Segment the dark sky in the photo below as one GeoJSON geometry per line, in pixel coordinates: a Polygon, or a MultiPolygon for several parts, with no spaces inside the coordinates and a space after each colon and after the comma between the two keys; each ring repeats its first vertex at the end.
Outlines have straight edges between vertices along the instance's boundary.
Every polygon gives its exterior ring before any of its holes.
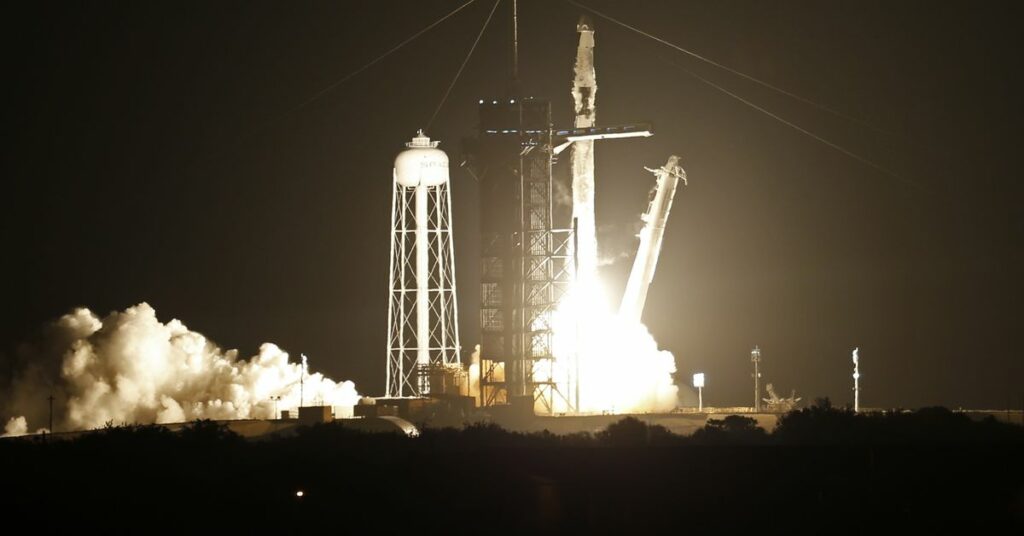
{"type": "MultiPolygon", "coordinates": [[[[696,2],[593,1],[587,4],[712,59],[893,133],[887,135],[843,120],[706,65],[596,17],[597,121],[607,124],[651,119],[658,133],[651,139],[600,142],[597,149],[597,211],[607,255],[631,252],[631,238],[654,178],[641,167],[662,165],[669,154],[680,153],[691,183],[677,195],[645,319],[661,346],[675,353],[682,379],[699,370],[709,375],[704,402],[718,406],[750,403],[749,350],[756,343],[763,349],[763,372],[780,391],[851,401],[849,351],[861,347],[864,406],[1020,407],[1024,386],[1020,333],[1023,269],[1020,166],[1020,3],[914,2],[710,1],[696,2]],[[686,68],[901,175],[895,179],[811,139],[690,77],[686,68]]],[[[296,113],[288,111],[462,3],[456,2],[26,2],[4,14],[6,130],[3,208],[4,279],[0,349],[7,359],[47,321],[83,304],[102,314],[147,300],[164,320],[174,319],[250,356],[264,340],[310,356],[312,366],[374,395],[383,391],[391,160],[437,105],[493,3],[480,0],[414,42],[296,113]]],[[[571,122],[570,84],[579,9],[559,1],[522,0],[520,8],[521,74],[528,94],[551,99],[558,124],[571,122]]],[[[474,133],[477,99],[505,95],[511,4],[505,1],[430,133],[458,163],[461,139],[474,133]]],[[[463,346],[476,344],[476,185],[461,170],[452,174],[463,346]]],[[[629,257],[605,269],[617,296],[631,261],[629,257]]],[[[568,158],[556,170],[566,177],[568,158]]]]}

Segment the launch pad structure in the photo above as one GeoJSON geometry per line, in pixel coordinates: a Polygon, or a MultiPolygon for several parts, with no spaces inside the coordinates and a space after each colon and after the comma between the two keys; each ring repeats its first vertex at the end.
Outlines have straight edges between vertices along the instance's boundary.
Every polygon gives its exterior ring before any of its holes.
{"type": "MultiPolygon", "coordinates": [[[[464,141],[465,166],[478,182],[480,206],[480,301],[479,305],[480,347],[475,378],[467,378],[459,352],[447,155],[421,132],[396,159],[393,191],[388,354],[386,399],[474,395],[480,407],[510,406],[523,413],[580,413],[580,342],[556,367],[554,319],[574,282],[596,278],[597,252],[594,216],[594,140],[652,136],[649,123],[606,126],[596,125],[596,76],[594,66],[594,27],[586,16],[575,27],[579,36],[572,89],[575,117],[573,128],[557,129],[553,126],[550,101],[525,95],[518,87],[517,38],[514,42],[510,90],[503,98],[480,99],[477,135],[464,141]],[[555,210],[553,169],[556,155],[571,147],[573,203],[571,209],[555,210]]],[[[652,266],[657,259],[660,235],[653,242],[652,266]]],[[[654,270],[651,266],[644,279],[644,292],[654,270]]],[[[639,317],[642,300],[635,309],[639,317]]]]}
{"type": "Polygon", "coordinates": [[[555,227],[553,211],[553,132],[550,101],[515,96],[500,99],[482,100],[479,104],[479,132],[477,137],[466,142],[468,165],[479,181],[481,246],[480,271],[481,296],[480,311],[481,342],[479,396],[481,406],[524,404],[533,409],[535,402],[549,411],[553,410],[556,396],[571,406],[567,392],[562,392],[554,378],[553,331],[552,320],[555,309],[568,290],[571,280],[572,261],[570,248],[572,233],[568,225],[555,227]]]}
{"type": "Polygon", "coordinates": [[[481,297],[480,310],[481,344],[479,370],[479,404],[483,407],[502,405],[522,406],[551,415],[557,405],[569,413],[579,412],[579,365],[555,368],[553,316],[575,279],[590,275],[580,273],[580,256],[594,259],[582,266],[596,268],[596,243],[594,239],[593,200],[594,185],[593,142],[601,139],[651,136],[651,126],[646,123],[597,127],[595,108],[596,80],[593,61],[594,29],[588,17],[582,17],[576,29],[579,37],[572,92],[575,117],[573,129],[555,129],[551,121],[551,101],[522,96],[517,83],[518,64],[514,61],[510,96],[480,101],[478,135],[464,143],[468,167],[479,182],[481,247],[480,270],[481,297]],[[555,212],[553,170],[555,156],[571,145],[574,200],[572,214],[555,212]],[[589,239],[582,245],[577,225],[589,239]]]}

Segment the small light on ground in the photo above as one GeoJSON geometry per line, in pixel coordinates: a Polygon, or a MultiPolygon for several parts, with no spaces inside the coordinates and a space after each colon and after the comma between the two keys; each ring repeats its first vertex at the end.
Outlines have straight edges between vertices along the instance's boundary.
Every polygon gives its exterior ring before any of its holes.
{"type": "Polygon", "coordinates": [[[298,490],[299,491],[296,491],[295,495],[300,498],[304,496],[304,491],[300,490],[298,490]]]}

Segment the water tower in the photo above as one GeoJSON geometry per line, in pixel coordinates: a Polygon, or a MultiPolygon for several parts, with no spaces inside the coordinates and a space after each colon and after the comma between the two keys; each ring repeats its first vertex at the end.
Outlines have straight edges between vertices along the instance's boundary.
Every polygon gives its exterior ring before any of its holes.
{"type": "Polygon", "coordinates": [[[451,225],[452,217],[447,154],[437,147],[439,142],[430,140],[421,130],[395,159],[393,178],[392,220],[389,286],[388,345],[386,392],[388,397],[410,397],[425,396],[431,393],[430,377],[440,371],[460,367],[454,259],[451,225]]]}

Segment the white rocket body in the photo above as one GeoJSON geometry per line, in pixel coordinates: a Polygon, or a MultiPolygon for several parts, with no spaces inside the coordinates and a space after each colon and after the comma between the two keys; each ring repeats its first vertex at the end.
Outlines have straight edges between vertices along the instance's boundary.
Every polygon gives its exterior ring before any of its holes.
{"type": "Polygon", "coordinates": [[[664,167],[653,171],[657,177],[654,196],[646,212],[642,217],[644,224],[639,236],[640,241],[634,262],[620,306],[620,317],[630,321],[640,323],[649,287],[653,279],[663,240],[665,228],[679,180],[686,181],[685,171],[678,165],[679,157],[671,156],[664,167]]]}
{"type": "MultiPolygon", "coordinates": [[[[596,276],[597,262],[597,249],[594,194],[595,188],[594,157],[594,140],[575,141],[572,146],[571,160],[573,203],[573,215],[577,223],[576,227],[578,250],[576,254],[579,277],[589,279],[596,276]]],[[[584,17],[577,26],[579,36],[572,92],[575,113],[574,126],[578,128],[594,127],[596,120],[596,73],[594,63],[594,33],[592,24],[584,17]]]]}

